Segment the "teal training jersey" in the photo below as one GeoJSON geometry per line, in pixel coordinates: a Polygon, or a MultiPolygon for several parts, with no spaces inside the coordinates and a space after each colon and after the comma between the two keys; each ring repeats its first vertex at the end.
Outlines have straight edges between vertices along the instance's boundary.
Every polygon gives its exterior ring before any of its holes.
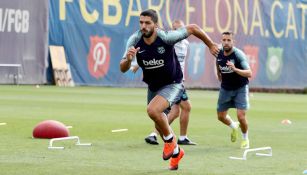
{"type": "MultiPolygon", "coordinates": [[[[143,72],[143,81],[148,84],[149,89],[152,91],[157,91],[162,87],[169,84],[176,83],[181,83],[183,76],[177,56],[175,52],[174,46],[177,42],[182,40],[188,37],[188,34],[186,28],[182,28],[172,31],[166,31],[158,29],[157,33],[157,37],[155,41],[151,45],[147,45],[144,41],[141,31],[135,32],[128,40],[126,48],[126,52],[129,48],[133,46],[136,48],[141,47],[136,55],[138,65],[142,68],[143,72]]],[[[124,56],[127,54],[125,53],[124,56]]]]}
{"type": "Polygon", "coordinates": [[[223,52],[225,51],[221,50],[216,60],[218,67],[219,71],[221,72],[222,78],[221,87],[227,90],[235,90],[249,83],[249,82],[248,78],[239,75],[232,70],[226,65],[227,61],[233,62],[236,68],[242,69],[245,70],[250,69],[249,65],[248,64],[247,59],[244,53],[239,49],[234,47],[232,53],[228,56],[224,56],[223,52]]]}

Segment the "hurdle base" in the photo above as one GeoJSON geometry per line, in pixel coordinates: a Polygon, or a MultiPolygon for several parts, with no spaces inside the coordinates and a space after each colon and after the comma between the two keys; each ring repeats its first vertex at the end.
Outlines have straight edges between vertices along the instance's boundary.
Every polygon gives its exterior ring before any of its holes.
{"type": "Polygon", "coordinates": [[[268,150],[270,152],[268,153],[254,153],[258,156],[262,156],[271,157],[272,155],[272,148],[270,147],[259,147],[261,148],[247,149],[245,150],[242,157],[238,157],[230,156],[229,159],[236,160],[247,160],[247,155],[249,152],[264,151],[268,150]]]}
{"type": "Polygon", "coordinates": [[[80,140],[78,136],[69,136],[71,137],[67,137],[55,138],[50,140],[49,143],[48,149],[64,149],[64,147],[59,147],[53,146],[54,141],[55,142],[67,140],[77,140],[77,143],[76,141],[75,145],[80,146],[90,146],[93,144],[89,143],[80,143],[80,140]]]}

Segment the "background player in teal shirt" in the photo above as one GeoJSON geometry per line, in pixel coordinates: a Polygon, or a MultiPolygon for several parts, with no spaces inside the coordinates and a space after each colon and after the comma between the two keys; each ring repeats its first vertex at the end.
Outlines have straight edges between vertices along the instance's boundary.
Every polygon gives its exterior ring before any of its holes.
{"type": "Polygon", "coordinates": [[[234,47],[234,36],[232,32],[224,32],[222,35],[222,45],[223,47],[218,56],[216,60],[216,65],[218,77],[221,82],[217,110],[218,119],[223,123],[228,126],[232,127],[231,140],[234,143],[237,139],[239,125],[241,127],[242,135],[243,139],[241,143],[241,148],[249,148],[248,130],[248,126],[246,118],[246,111],[249,107],[249,102],[248,95],[249,91],[248,86],[249,81],[248,78],[251,78],[252,72],[248,64],[247,59],[244,53],[239,49],[234,47]],[[233,121],[227,113],[229,108],[237,108],[237,116],[239,123],[233,121]]]}

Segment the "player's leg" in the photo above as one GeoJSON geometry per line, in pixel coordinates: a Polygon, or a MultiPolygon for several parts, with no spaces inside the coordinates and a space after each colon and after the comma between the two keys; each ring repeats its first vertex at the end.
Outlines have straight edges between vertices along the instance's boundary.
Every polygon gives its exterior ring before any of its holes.
{"type": "Polygon", "coordinates": [[[220,121],[231,128],[232,129],[231,136],[231,141],[234,142],[237,140],[238,131],[238,127],[239,127],[238,123],[233,121],[227,114],[229,108],[235,107],[232,100],[232,95],[233,97],[232,91],[228,91],[222,88],[220,88],[219,96],[218,100],[217,111],[218,120],[220,121]]]}
{"type": "Polygon", "coordinates": [[[161,135],[162,132],[158,125],[155,123],[155,132],[156,130],[158,135],[159,134],[163,141],[163,135],[161,135]]]}
{"type": "Polygon", "coordinates": [[[240,123],[240,125],[242,133],[242,137],[243,139],[241,143],[241,148],[249,148],[248,128],[248,123],[246,117],[246,111],[249,107],[248,89],[248,85],[245,86],[237,90],[237,94],[234,99],[236,108],[237,108],[237,116],[238,120],[240,123]]]}
{"type": "Polygon", "coordinates": [[[183,137],[187,137],[187,131],[189,120],[191,109],[191,104],[188,98],[188,96],[185,89],[184,89],[183,93],[181,97],[180,107],[181,111],[180,116],[180,136],[183,137]]]}
{"type": "Polygon", "coordinates": [[[227,116],[226,118],[228,110],[224,111],[219,111],[217,112],[218,118],[218,120],[225,124],[225,125],[230,126],[231,125],[231,121],[227,116]]]}
{"type": "Polygon", "coordinates": [[[163,97],[159,95],[156,95],[147,106],[147,112],[149,116],[155,123],[160,129],[162,135],[166,137],[167,136],[172,135],[168,122],[167,118],[163,112],[169,106],[169,102],[163,97]]]}
{"type": "Polygon", "coordinates": [[[247,149],[251,146],[249,146],[248,129],[248,125],[246,117],[246,111],[241,109],[237,109],[237,114],[238,120],[240,123],[240,125],[242,133],[242,137],[241,148],[243,149],[247,149]]]}
{"type": "Polygon", "coordinates": [[[196,143],[191,141],[188,137],[187,135],[188,131],[189,120],[191,109],[191,105],[190,101],[186,98],[187,99],[182,99],[181,103],[180,104],[181,111],[180,116],[180,136],[177,143],[179,144],[186,145],[196,145],[196,143]]]}
{"type": "MultiPolygon", "coordinates": [[[[158,130],[156,125],[156,130],[155,128],[151,134],[150,134],[144,139],[146,143],[154,145],[158,145],[159,144],[157,140],[157,135],[160,133],[158,132],[162,130],[160,129],[158,130]]],[[[154,97],[159,93],[157,92],[150,91],[148,88],[147,95],[147,104],[149,104],[154,97]]],[[[168,114],[170,110],[170,108],[167,108],[167,109],[163,111],[167,114],[168,114]]]]}
{"type": "Polygon", "coordinates": [[[180,114],[180,107],[179,105],[180,101],[178,104],[176,103],[172,106],[170,111],[168,115],[168,120],[170,125],[176,118],[178,118],[180,114]]]}
{"type": "MultiPolygon", "coordinates": [[[[153,132],[144,139],[146,143],[150,144],[157,145],[159,144],[157,140],[157,136],[159,133],[157,129],[154,129],[153,132]]],[[[147,93],[147,106],[153,98],[157,95],[157,92],[150,91],[148,88],[147,93]]]]}
{"type": "Polygon", "coordinates": [[[150,118],[155,122],[156,128],[159,128],[160,135],[162,135],[162,139],[165,141],[163,153],[163,158],[164,160],[168,160],[173,154],[174,150],[177,146],[176,142],[175,141],[175,136],[171,131],[171,129],[169,125],[168,120],[166,116],[163,111],[169,106],[169,102],[163,97],[159,95],[156,95],[151,101],[148,106],[147,108],[147,112],[150,118]]]}
{"type": "MultiPolygon", "coordinates": [[[[154,145],[158,145],[159,144],[157,140],[157,136],[159,133],[159,128],[158,130],[156,125],[156,129],[144,139],[146,143],[154,145]]],[[[172,106],[172,108],[168,107],[170,108],[166,108],[168,109],[164,110],[164,113],[168,116],[168,120],[169,124],[171,124],[170,121],[169,117],[170,113],[172,117],[173,116],[176,115],[173,113],[175,113],[172,106]],[[174,114],[171,114],[172,113],[174,114]]],[[[149,94],[148,96],[150,96],[149,94]]]]}
{"type": "Polygon", "coordinates": [[[246,117],[246,110],[238,109],[237,110],[237,117],[240,124],[241,130],[243,134],[248,132],[248,125],[246,117]]]}
{"type": "Polygon", "coordinates": [[[187,130],[189,122],[189,118],[191,109],[191,105],[189,101],[190,100],[185,100],[187,101],[181,101],[180,106],[181,110],[180,117],[180,136],[187,136],[187,130]]]}
{"type": "MultiPolygon", "coordinates": [[[[171,124],[179,115],[180,110],[179,106],[180,100],[179,101],[175,103],[172,107],[167,109],[167,110],[164,111],[165,114],[167,114],[169,124],[171,124]],[[172,110],[169,110],[170,109],[172,110]]],[[[156,128],[154,131],[145,138],[145,142],[149,144],[156,145],[158,145],[159,144],[157,140],[157,137],[158,131],[156,128]]]]}
{"type": "Polygon", "coordinates": [[[170,131],[172,131],[170,127],[166,116],[164,112],[167,108],[171,106],[174,102],[179,100],[182,93],[182,88],[183,88],[181,84],[172,84],[165,86],[158,91],[156,96],[152,99],[148,105],[147,110],[148,114],[158,127],[160,130],[162,137],[164,141],[163,158],[165,160],[167,160],[174,155],[180,154],[179,153],[179,148],[175,140],[175,135],[170,131]]]}
{"type": "MultiPolygon", "coordinates": [[[[174,154],[170,160],[169,170],[170,169],[171,170],[177,170],[179,165],[180,160],[181,160],[184,155],[184,150],[181,148],[179,148],[179,150],[178,154],[174,154]]],[[[178,118],[180,111],[180,107],[179,105],[181,100],[180,100],[178,101],[177,101],[175,105],[173,105],[172,109],[168,117],[169,118],[169,122],[171,123],[177,118],[178,118]]],[[[177,143],[179,144],[178,141],[177,143]]]]}
{"type": "Polygon", "coordinates": [[[248,129],[248,125],[246,117],[246,112],[245,110],[237,109],[237,114],[238,120],[240,123],[242,134],[241,148],[243,149],[247,149],[251,146],[249,146],[248,129]]]}
{"type": "MultiPolygon", "coordinates": [[[[157,136],[159,133],[159,129],[157,129],[157,125],[155,130],[154,128],[154,131],[145,138],[145,142],[149,144],[156,145],[158,145],[159,144],[157,140],[157,136]]],[[[171,123],[175,118],[173,117],[172,121],[170,123],[170,119],[169,115],[174,116],[175,114],[174,110],[175,111],[174,109],[173,111],[173,107],[176,105],[173,105],[173,106],[170,111],[170,108],[169,108],[163,112],[168,116],[168,121],[170,125],[171,123]]]]}

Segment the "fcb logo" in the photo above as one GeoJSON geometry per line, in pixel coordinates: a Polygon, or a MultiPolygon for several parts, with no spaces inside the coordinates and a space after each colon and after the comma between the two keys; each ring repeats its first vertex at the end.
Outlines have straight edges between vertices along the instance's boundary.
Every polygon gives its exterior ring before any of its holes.
{"type": "Polygon", "coordinates": [[[252,77],[249,79],[253,80],[257,75],[259,64],[259,60],[258,58],[259,48],[255,46],[253,46],[248,45],[244,47],[244,51],[247,57],[248,61],[249,64],[252,72],[252,77]]]}
{"type": "Polygon", "coordinates": [[[96,36],[92,37],[91,35],[90,40],[90,44],[91,42],[90,49],[87,59],[88,65],[88,69],[91,75],[97,79],[103,77],[107,74],[109,68],[110,60],[110,53],[109,46],[111,39],[107,37],[100,37],[96,36]]]}
{"type": "Polygon", "coordinates": [[[157,50],[159,54],[163,54],[165,51],[165,49],[162,45],[160,48],[159,46],[157,50]]]}

